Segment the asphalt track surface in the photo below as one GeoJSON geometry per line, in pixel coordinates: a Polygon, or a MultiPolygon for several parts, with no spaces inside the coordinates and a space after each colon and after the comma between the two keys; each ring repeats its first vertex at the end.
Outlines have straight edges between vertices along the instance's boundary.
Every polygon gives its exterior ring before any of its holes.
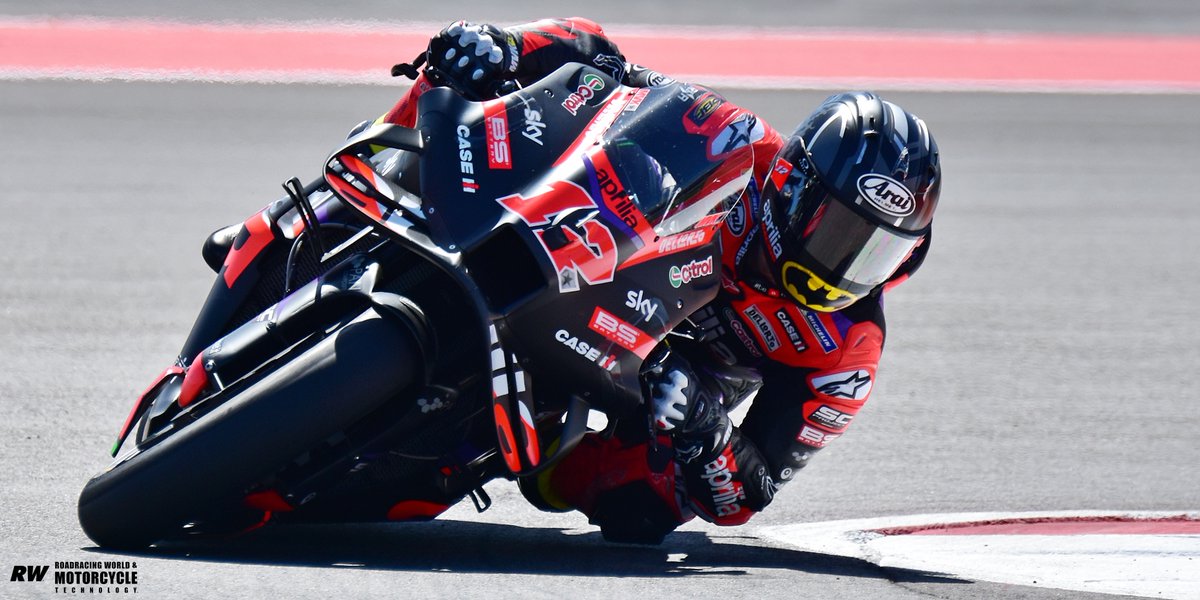
{"type": "MultiPolygon", "coordinates": [[[[52,586],[8,582],[9,565],[121,559],[138,561],[140,597],[554,597],[1085,598],[1089,594],[964,581],[941,574],[879,568],[866,562],[802,552],[755,537],[755,527],[915,513],[1089,509],[1195,511],[1200,500],[1199,341],[1197,314],[1200,122],[1196,96],[889,92],[888,97],[927,119],[942,148],[946,180],[932,255],[920,274],[888,297],[889,338],[874,395],[848,435],[836,442],[747,526],[729,530],[691,522],[657,548],[608,545],[580,516],[539,514],[502,481],[488,485],[496,506],[480,516],[463,503],[432,524],[274,529],[235,542],[166,549],[135,556],[98,552],[77,526],[74,501],[86,478],[99,469],[130,402],[176,353],[212,280],[199,255],[200,242],[213,228],[242,219],[278,195],[278,183],[293,175],[309,178],[351,125],[388,107],[398,91],[386,87],[0,81],[0,315],[0,597],[51,597],[52,586]]],[[[999,28],[1195,33],[1200,19],[1192,2],[1160,3],[1158,12],[1074,13],[1062,2],[995,15],[999,28]],[[1056,6],[1058,21],[1042,18],[1056,6]]],[[[727,96],[787,130],[827,92],[731,91],[727,96]]],[[[220,19],[223,4],[131,2],[104,15],[220,19]]],[[[227,18],[319,18],[332,12],[310,3],[282,15],[268,6],[231,10],[227,18]]],[[[823,3],[812,8],[826,26],[887,26],[885,21],[857,22],[857,11],[823,3]]],[[[75,2],[0,5],[3,14],[87,14],[75,2]]],[[[689,12],[619,13],[620,3],[593,16],[626,22],[692,18],[689,12]]],[[[986,23],[946,13],[939,27],[986,28],[986,23]]],[[[426,8],[419,20],[449,20],[460,12],[426,8]]],[[[546,12],[521,2],[513,18],[546,12]]],[[[496,7],[469,13],[500,18],[496,7]]],[[[910,14],[895,26],[919,27],[910,14]]]]}

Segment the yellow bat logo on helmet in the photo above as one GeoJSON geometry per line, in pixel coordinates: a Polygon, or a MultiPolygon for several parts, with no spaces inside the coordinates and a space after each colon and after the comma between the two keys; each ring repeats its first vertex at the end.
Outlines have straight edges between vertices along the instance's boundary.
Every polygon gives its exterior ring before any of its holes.
{"type": "Polygon", "coordinates": [[[786,261],[782,269],[782,281],[784,289],[795,299],[805,306],[814,310],[824,312],[833,312],[851,304],[858,300],[861,296],[833,286],[827,283],[810,270],[793,261],[786,261]],[[796,282],[803,280],[802,287],[797,287],[796,282]]]}

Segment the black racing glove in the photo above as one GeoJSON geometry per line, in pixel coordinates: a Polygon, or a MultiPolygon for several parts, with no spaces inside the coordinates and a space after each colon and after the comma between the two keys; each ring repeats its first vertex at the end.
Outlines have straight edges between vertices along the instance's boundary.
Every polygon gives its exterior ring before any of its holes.
{"type": "Polygon", "coordinates": [[[425,71],[426,76],[435,84],[448,86],[471,101],[495,97],[512,90],[519,57],[516,39],[495,26],[487,24],[479,25],[458,21],[445,28],[430,40],[425,71]]]}
{"type": "Polygon", "coordinates": [[[677,461],[683,463],[711,461],[729,442],[733,427],[722,401],[722,395],[718,389],[701,378],[686,359],[668,351],[643,370],[643,382],[649,402],[653,428],[671,435],[677,461]]]}

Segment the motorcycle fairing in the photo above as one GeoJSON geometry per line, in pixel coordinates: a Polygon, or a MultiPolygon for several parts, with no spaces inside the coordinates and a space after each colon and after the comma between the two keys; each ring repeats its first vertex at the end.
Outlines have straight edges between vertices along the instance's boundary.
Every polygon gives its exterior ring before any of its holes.
{"type": "Polygon", "coordinates": [[[636,90],[625,88],[588,66],[568,65],[531,87],[485,103],[468,102],[447,89],[429,90],[418,101],[418,132],[386,124],[366,131],[333,155],[327,166],[326,181],[355,209],[428,257],[441,261],[444,269],[462,269],[481,300],[481,314],[497,328],[507,389],[515,389],[514,369],[521,368],[527,391],[531,381],[538,381],[537,410],[492,387],[500,444],[510,447],[509,466],[527,470],[541,456],[521,407],[533,418],[581,394],[589,404],[618,418],[641,406],[640,366],[649,350],[689,314],[716,296],[719,282],[719,218],[709,218],[729,195],[738,193],[749,177],[753,157],[748,145],[715,162],[709,154],[710,134],[682,132],[680,124],[696,100],[676,85],[636,90]],[[419,156],[419,189],[398,185],[405,175],[380,177],[385,165],[404,163],[406,158],[362,152],[380,146],[419,156]],[[566,103],[587,78],[596,93],[582,103],[566,103]]]}

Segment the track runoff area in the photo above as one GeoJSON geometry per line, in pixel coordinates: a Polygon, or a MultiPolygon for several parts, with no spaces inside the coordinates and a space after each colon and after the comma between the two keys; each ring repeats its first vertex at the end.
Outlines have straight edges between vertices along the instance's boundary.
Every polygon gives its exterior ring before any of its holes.
{"type": "MultiPolygon", "coordinates": [[[[608,31],[627,55],[680,79],[722,87],[778,89],[870,89],[941,91],[1200,94],[1200,37],[890,32],[881,31],[684,28],[667,33],[638,26],[609,26],[608,31]],[[906,72],[898,75],[879,55],[905,55],[906,72]],[[790,61],[786,56],[821,55],[823,61],[790,61]],[[764,43],[776,49],[769,55],[755,51],[764,43]]],[[[956,578],[1072,590],[1200,600],[1200,513],[1120,513],[1076,511],[1047,513],[993,513],[917,515],[760,528],[755,532],[762,538],[813,552],[864,559],[885,568],[917,570],[956,578]]],[[[43,79],[396,84],[387,74],[390,64],[415,57],[442,24],[222,24],[126,20],[30,19],[0,19],[0,79],[43,79]]]]}

